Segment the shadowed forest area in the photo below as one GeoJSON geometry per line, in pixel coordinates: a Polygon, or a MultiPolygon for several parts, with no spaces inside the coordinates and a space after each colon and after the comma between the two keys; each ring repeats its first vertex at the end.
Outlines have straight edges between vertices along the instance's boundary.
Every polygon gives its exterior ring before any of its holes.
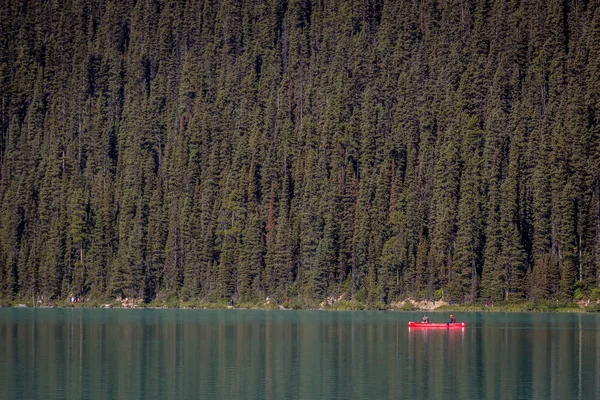
{"type": "Polygon", "coordinates": [[[180,1],[0,0],[0,298],[15,300],[34,296],[50,301],[77,295],[87,299],[126,297],[149,301],[166,298],[249,301],[266,298],[319,300],[339,296],[376,306],[407,298],[433,297],[436,290],[447,301],[466,303],[483,300],[575,300],[600,297],[600,1],[538,0],[396,0],[184,0],[180,1]]]}

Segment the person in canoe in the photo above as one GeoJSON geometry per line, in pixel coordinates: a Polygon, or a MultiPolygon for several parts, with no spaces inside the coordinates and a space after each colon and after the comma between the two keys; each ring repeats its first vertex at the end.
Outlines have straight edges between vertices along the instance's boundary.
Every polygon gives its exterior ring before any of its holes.
{"type": "Polygon", "coordinates": [[[452,324],[456,323],[456,319],[451,313],[450,318],[450,319],[448,323],[451,324],[452,324]]]}
{"type": "Polygon", "coordinates": [[[422,321],[424,323],[429,323],[429,316],[428,318],[427,314],[424,314],[422,321]]]}

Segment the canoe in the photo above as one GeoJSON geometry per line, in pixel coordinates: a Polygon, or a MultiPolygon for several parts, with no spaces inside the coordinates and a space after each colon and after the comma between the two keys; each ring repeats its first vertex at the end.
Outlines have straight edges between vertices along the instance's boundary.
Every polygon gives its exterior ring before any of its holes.
{"type": "Polygon", "coordinates": [[[429,323],[417,322],[409,321],[408,324],[409,328],[463,328],[467,325],[466,324],[465,322],[459,322],[451,324],[447,323],[429,323]]]}

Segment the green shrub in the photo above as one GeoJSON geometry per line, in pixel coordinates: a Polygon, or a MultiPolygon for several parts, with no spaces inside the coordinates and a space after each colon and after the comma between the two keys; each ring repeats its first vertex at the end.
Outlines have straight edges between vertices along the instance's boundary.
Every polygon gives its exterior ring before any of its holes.
{"type": "Polygon", "coordinates": [[[336,302],[330,306],[330,309],[335,310],[364,310],[366,306],[362,303],[356,300],[341,300],[336,302]]]}
{"type": "Polygon", "coordinates": [[[579,309],[579,305],[570,301],[564,300],[549,300],[547,301],[542,301],[536,304],[535,311],[549,312],[567,309],[579,309]]]}
{"type": "Polygon", "coordinates": [[[285,304],[285,307],[289,309],[296,310],[302,309],[303,307],[303,305],[296,297],[285,304]]]}
{"type": "Polygon", "coordinates": [[[234,304],[235,309],[236,308],[245,309],[253,309],[260,308],[260,304],[255,301],[241,301],[239,302],[234,304]]]}
{"type": "Polygon", "coordinates": [[[417,310],[417,309],[414,304],[408,301],[406,301],[401,307],[400,309],[404,311],[413,311],[417,310]]]}
{"type": "Polygon", "coordinates": [[[428,297],[429,297],[426,293],[426,292],[422,290],[419,290],[412,293],[412,298],[417,299],[423,300],[428,297]]]}
{"type": "Polygon", "coordinates": [[[600,303],[593,302],[595,303],[591,303],[585,308],[586,312],[600,312],[600,303]]]}
{"type": "Polygon", "coordinates": [[[581,288],[577,288],[574,290],[574,294],[573,296],[575,300],[581,300],[584,296],[581,288]]]}
{"type": "Polygon", "coordinates": [[[167,297],[164,302],[164,306],[168,307],[169,308],[175,308],[179,307],[180,303],[179,298],[176,294],[172,294],[167,297]]]}
{"type": "Polygon", "coordinates": [[[387,308],[385,303],[383,302],[373,302],[369,303],[367,308],[371,310],[386,310],[387,308]]]}
{"type": "Polygon", "coordinates": [[[438,301],[442,299],[444,294],[443,291],[443,289],[439,289],[434,292],[434,296],[433,297],[435,301],[438,301]]]}
{"type": "Polygon", "coordinates": [[[366,299],[366,293],[365,288],[361,288],[355,293],[352,300],[354,300],[361,303],[364,303],[366,299]]]}
{"type": "MultiPolygon", "coordinates": [[[[300,298],[296,297],[291,299],[290,300],[290,301],[283,304],[284,307],[290,309],[297,310],[310,309],[314,309],[318,308],[318,304],[312,301],[309,301],[303,298],[300,298]]],[[[276,307],[279,308],[279,306],[276,307]]]]}
{"type": "Polygon", "coordinates": [[[278,304],[274,301],[270,301],[269,303],[265,303],[260,307],[262,308],[271,310],[275,310],[280,308],[279,304],[278,304]]]}

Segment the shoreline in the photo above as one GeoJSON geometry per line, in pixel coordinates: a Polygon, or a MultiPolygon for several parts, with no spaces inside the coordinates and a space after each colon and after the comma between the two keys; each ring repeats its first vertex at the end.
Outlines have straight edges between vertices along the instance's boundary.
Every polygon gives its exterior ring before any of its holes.
{"type": "Polygon", "coordinates": [[[0,301],[0,308],[83,308],[92,309],[96,308],[113,309],[222,309],[245,310],[304,310],[327,311],[379,311],[402,312],[522,312],[533,312],[591,313],[600,312],[600,301],[583,303],[550,301],[538,302],[530,302],[500,303],[486,306],[482,304],[449,304],[443,301],[435,302],[417,302],[413,300],[407,300],[400,302],[394,302],[387,306],[379,305],[369,305],[354,301],[323,302],[318,304],[312,303],[302,303],[295,301],[278,304],[267,302],[242,302],[232,305],[221,302],[187,301],[167,301],[144,303],[140,302],[113,300],[115,301],[92,301],[77,303],[62,301],[53,302],[48,304],[39,304],[33,307],[32,301],[20,301],[0,301]]]}

